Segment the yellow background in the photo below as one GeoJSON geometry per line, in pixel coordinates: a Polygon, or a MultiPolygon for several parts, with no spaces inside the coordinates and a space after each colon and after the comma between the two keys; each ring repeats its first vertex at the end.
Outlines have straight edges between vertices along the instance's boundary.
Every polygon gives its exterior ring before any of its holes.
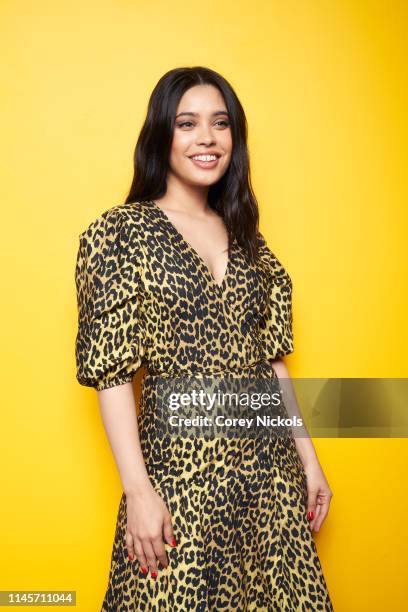
{"type": "MultiPolygon", "coordinates": [[[[106,586],[121,486],[99,415],[96,391],[79,386],[75,379],[74,346],[76,323],[74,268],[79,233],[101,212],[124,200],[131,182],[133,150],[151,91],[164,72],[178,66],[206,65],[222,73],[233,85],[247,113],[253,182],[260,205],[261,225],[270,246],[286,265],[294,283],[295,351],[286,361],[292,376],[341,377],[407,377],[406,177],[407,107],[407,7],[404,2],[351,0],[280,2],[207,1],[202,3],[160,1],[2,1],[0,8],[0,40],[3,69],[1,122],[2,284],[3,419],[0,589],[76,589],[79,610],[98,611],[106,586]]],[[[405,439],[315,439],[316,449],[334,494],[331,511],[315,540],[336,612],[401,610],[405,608],[407,443],[405,439]]]]}

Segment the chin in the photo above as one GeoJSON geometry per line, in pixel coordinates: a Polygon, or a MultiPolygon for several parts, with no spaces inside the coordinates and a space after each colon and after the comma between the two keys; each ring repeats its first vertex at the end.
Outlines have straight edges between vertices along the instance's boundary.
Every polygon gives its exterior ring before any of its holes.
{"type": "Polygon", "coordinates": [[[188,180],[189,183],[198,186],[209,186],[214,184],[222,177],[217,175],[216,176],[192,177],[188,180]]]}

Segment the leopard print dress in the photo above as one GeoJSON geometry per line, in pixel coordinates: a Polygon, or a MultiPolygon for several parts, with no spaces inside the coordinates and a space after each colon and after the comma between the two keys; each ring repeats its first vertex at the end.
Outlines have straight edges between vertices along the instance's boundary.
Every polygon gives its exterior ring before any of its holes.
{"type": "Polygon", "coordinates": [[[142,390],[138,423],[142,450],[151,483],[170,509],[177,547],[165,543],[169,564],[165,569],[160,564],[157,578],[142,573],[137,558],[129,561],[125,543],[126,521],[126,495],[120,498],[108,583],[101,610],[107,612],[143,611],[152,612],[276,611],[333,610],[307,517],[306,476],[292,437],[189,437],[159,435],[157,420],[157,380],[175,377],[226,374],[269,379],[277,378],[270,361],[293,352],[292,319],[292,284],[289,275],[259,233],[260,258],[252,264],[234,239],[224,279],[219,285],[200,256],[179,232],[162,209],[152,199],[114,206],[104,212],[80,234],[75,276],[78,308],[78,328],[75,347],[78,383],[101,390],[130,382],[138,369],[143,366],[142,390]]]}

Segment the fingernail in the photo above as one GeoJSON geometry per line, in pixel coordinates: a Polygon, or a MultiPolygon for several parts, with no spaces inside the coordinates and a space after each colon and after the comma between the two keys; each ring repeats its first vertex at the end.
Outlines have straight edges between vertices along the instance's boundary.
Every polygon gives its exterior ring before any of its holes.
{"type": "Polygon", "coordinates": [[[128,556],[129,560],[133,560],[133,556],[132,555],[128,553],[128,556]]]}
{"type": "Polygon", "coordinates": [[[171,541],[171,546],[175,547],[177,544],[177,543],[174,537],[173,537],[171,541]]]}
{"type": "Polygon", "coordinates": [[[157,572],[152,572],[151,575],[154,579],[155,578],[157,577],[157,572]]]}
{"type": "Polygon", "coordinates": [[[314,515],[313,511],[309,511],[307,514],[307,517],[309,521],[312,520],[313,520],[314,516],[314,515]]]}
{"type": "Polygon", "coordinates": [[[141,567],[141,571],[144,575],[145,574],[148,572],[148,569],[144,567],[141,567]]]}

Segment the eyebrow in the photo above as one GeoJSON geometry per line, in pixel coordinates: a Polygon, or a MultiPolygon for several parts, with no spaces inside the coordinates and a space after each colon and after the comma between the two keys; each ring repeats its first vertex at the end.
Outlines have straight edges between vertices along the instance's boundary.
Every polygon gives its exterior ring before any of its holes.
{"type": "MultiPolygon", "coordinates": [[[[199,115],[199,113],[189,112],[183,112],[176,115],[176,119],[179,117],[184,115],[189,116],[193,116],[195,117],[199,115]]],[[[222,111],[220,110],[213,113],[212,112],[212,116],[216,116],[223,115],[229,116],[229,113],[226,111],[222,111]]]]}

